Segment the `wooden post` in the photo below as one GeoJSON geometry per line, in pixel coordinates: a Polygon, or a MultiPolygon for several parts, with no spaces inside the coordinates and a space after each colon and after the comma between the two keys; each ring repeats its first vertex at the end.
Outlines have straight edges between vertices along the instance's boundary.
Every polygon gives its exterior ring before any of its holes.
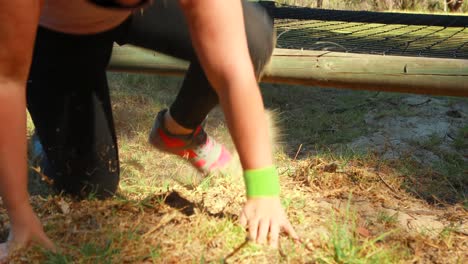
{"type": "MultiPolygon", "coordinates": [[[[424,94],[458,96],[468,97],[468,60],[390,56],[359,54],[319,51],[308,51],[281,49],[276,49],[270,64],[266,67],[262,81],[275,83],[294,84],[362,90],[368,90],[424,94]]],[[[188,63],[184,61],[154,52],[134,47],[115,47],[109,68],[112,71],[140,72],[171,75],[183,75],[187,69],[188,63]]]]}

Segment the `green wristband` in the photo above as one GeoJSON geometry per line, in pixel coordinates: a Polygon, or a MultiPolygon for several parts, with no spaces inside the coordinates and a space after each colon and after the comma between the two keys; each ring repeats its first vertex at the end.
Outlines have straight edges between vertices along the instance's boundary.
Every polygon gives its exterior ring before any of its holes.
{"type": "Polygon", "coordinates": [[[279,196],[280,192],[279,177],[275,166],[272,166],[264,168],[244,171],[244,179],[247,193],[247,197],[266,197],[279,196]]]}

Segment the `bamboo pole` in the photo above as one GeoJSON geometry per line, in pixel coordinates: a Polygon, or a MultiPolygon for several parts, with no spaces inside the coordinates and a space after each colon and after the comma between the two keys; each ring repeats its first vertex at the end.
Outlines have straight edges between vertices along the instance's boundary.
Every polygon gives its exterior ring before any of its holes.
{"type": "MultiPolygon", "coordinates": [[[[311,51],[276,49],[270,64],[266,67],[262,81],[266,82],[340,88],[362,90],[368,90],[456,96],[468,97],[468,60],[373,55],[318,51],[311,51]]],[[[158,53],[134,47],[114,47],[109,70],[170,75],[183,75],[187,69],[188,62],[158,53]]]]}

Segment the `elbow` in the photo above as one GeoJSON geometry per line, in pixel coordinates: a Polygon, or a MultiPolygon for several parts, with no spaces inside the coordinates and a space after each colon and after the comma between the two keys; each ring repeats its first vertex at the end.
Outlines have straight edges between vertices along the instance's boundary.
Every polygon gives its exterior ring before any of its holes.
{"type": "Polygon", "coordinates": [[[25,60],[22,58],[18,58],[12,57],[14,58],[9,58],[0,60],[0,80],[3,82],[25,82],[27,78],[30,64],[29,60],[25,60]]]}
{"type": "Polygon", "coordinates": [[[179,0],[179,4],[184,11],[193,10],[199,2],[203,0],[179,0]]]}
{"type": "Polygon", "coordinates": [[[186,8],[191,6],[191,4],[192,6],[194,1],[190,0],[179,0],[179,3],[181,7],[185,9],[186,8]]]}
{"type": "Polygon", "coordinates": [[[27,45],[18,41],[19,42],[4,43],[0,43],[0,76],[3,80],[7,80],[16,82],[18,81],[25,82],[28,76],[29,70],[31,64],[32,56],[32,45],[27,45]]]}

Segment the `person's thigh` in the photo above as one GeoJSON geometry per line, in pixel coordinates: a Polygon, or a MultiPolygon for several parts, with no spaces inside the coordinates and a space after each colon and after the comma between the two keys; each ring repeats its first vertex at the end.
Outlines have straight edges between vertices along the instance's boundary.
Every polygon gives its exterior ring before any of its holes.
{"type": "Polygon", "coordinates": [[[117,187],[119,178],[119,168],[117,147],[105,70],[111,53],[113,42],[110,36],[103,37],[98,35],[82,36],[63,34],[40,28],[37,37],[27,90],[27,100],[28,108],[34,123],[36,131],[47,157],[45,167],[45,173],[53,179],[56,187],[74,195],[85,196],[92,193],[99,197],[105,197],[114,193],[117,187]]]}
{"type": "MultiPolygon", "coordinates": [[[[132,15],[126,36],[119,44],[131,44],[160,52],[190,61],[190,66],[180,91],[175,101],[171,107],[171,114],[180,124],[188,128],[195,128],[204,120],[206,116],[218,103],[218,98],[206,77],[198,61],[191,42],[188,26],[181,9],[176,1],[168,0],[157,1],[145,10],[132,15]]],[[[274,31],[272,21],[265,10],[256,4],[243,1],[244,19],[251,58],[258,77],[269,60],[274,47],[274,31]]]]}

